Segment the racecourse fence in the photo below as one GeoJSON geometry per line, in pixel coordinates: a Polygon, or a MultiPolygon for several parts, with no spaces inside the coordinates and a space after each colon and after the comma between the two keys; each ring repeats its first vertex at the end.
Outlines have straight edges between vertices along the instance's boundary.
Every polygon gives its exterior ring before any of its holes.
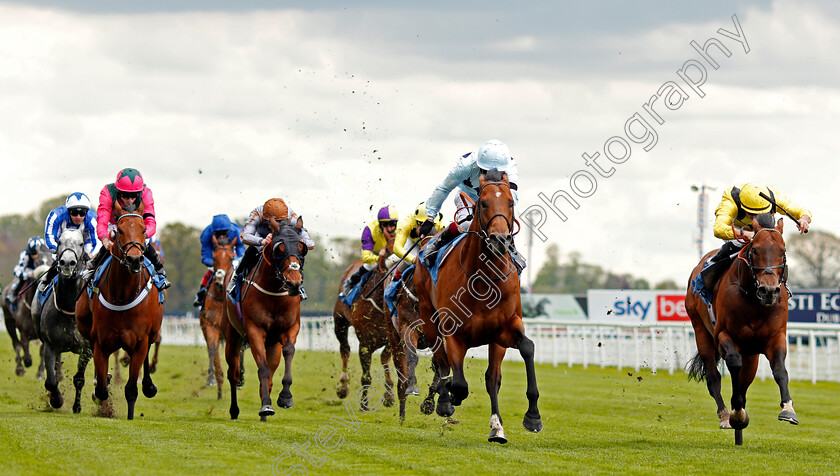
{"type": "MultiPolygon", "coordinates": [[[[689,323],[667,322],[622,325],[577,321],[525,319],[526,334],[535,342],[535,362],[553,365],[615,367],[619,370],[626,369],[675,372],[683,369],[696,352],[693,330],[689,323]]],[[[789,339],[787,365],[790,378],[795,380],[826,381],[840,382],[840,325],[795,323],[791,322],[787,327],[789,339]]],[[[332,317],[301,318],[301,328],[297,341],[296,349],[338,352],[338,343],[334,334],[332,317]]],[[[198,319],[189,314],[181,317],[165,316],[162,327],[162,342],[168,345],[205,346],[198,319]]],[[[773,377],[767,359],[761,356],[757,377],[763,380],[773,377]]],[[[483,347],[469,350],[468,357],[487,360],[487,347],[483,347]]],[[[509,348],[504,359],[515,361],[522,361],[519,351],[509,348]]],[[[358,352],[358,341],[351,327],[349,341],[352,352],[358,352]]],[[[422,350],[418,354],[428,356],[430,351],[422,350]]]]}

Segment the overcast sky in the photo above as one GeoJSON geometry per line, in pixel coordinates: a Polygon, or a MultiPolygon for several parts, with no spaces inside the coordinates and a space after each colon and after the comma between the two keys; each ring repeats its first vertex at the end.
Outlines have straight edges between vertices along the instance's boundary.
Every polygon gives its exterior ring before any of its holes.
{"type": "MultiPolygon", "coordinates": [[[[27,213],[52,196],[81,190],[96,200],[99,190],[125,166],[139,169],[154,192],[159,223],[181,222],[203,228],[217,212],[240,218],[268,198],[280,195],[303,216],[310,231],[325,236],[357,236],[378,207],[391,203],[406,214],[427,197],[457,159],[491,137],[507,142],[521,169],[519,214],[536,205],[547,211],[542,240],[534,239],[532,267],[540,267],[547,244],[558,243],[563,260],[573,251],[610,270],[683,283],[697,260],[697,196],[690,185],[713,185],[706,217],[706,250],[718,246],[710,232],[713,210],[725,186],[752,180],[768,182],[814,211],[814,227],[840,234],[834,191],[839,189],[836,134],[840,101],[836,47],[840,44],[840,7],[827,1],[651,2],[540,2],[531,6],[502,2],[397,2],[142,1],[0,1],[0,214],[27,213]],[[662,125],[642,106],[670,81],[687,95],[670,111],[661,99],[654,106],[662,125]],[[701,97],[677,72],[691,59],[707,71],[701,97]],[[625,132],[625,123],[637,112],[656,133],[656,142],[633,143],[628,133],[641,134],[640,121],[625,132]],[[693,40],[702,46],[715,37],[731,56],[711,45],[709,52],[717,70],[689,44],[693,40]],[[629,158],[614,163],[605,157],[604,146],[612,137],[611,154],[620,159],[622,140],[631,147],[629,158]],[[566,222],[550,211],[540,196],[556,197],[566,222]],[[601,173],[585,164],[581,154],[597,154],[601,173]],[[570,192],[580,206],[576,210],[555,193],[570,192]],[[735,15],[745,42],[731,37],[738,32],[735,15]]],[[[443,211],[450,219],[455,209],[448,199],[443,211]]],[[[701,70],[689,67],[685,74],[697,80],[701,70]]],[[[524,251],[525,231],[516,238],[524,251]]]]}

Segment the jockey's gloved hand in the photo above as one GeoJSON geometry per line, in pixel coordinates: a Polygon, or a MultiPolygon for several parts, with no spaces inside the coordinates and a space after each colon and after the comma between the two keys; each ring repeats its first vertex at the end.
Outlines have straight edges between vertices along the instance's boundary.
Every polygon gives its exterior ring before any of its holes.
{"type": "Polygon", "coordinates": [[[418,233],[421,238],[429,235],[434,228],[434,222],[428,218],[419,228],[418,233]]]}

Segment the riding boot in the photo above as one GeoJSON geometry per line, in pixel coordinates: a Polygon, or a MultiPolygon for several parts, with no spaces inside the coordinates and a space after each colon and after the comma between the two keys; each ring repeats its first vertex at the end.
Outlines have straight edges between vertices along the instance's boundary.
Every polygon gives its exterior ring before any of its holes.
{"type": "Polygon", "coordinates": [[[716,282],[731,262],[731,256],[740,248],[731,242],[725,242],[716,254],[709,260],[709,264],[705,269],[701,271],[703,285],[710,295],[716,282]]]}
{"type": "Polygon", "coordinates": [[[144,255],[150,262],[153,265],[156,272],[163,280],[162,289],[166,289],[172,286],[167,278],[163,263],[156,249],[152,246],[147,246],[144,255]]]}
{"type": "Polygon", "coordinates": [[[193,306],[200,309],[203,306],[207,291],[206,287],[202,286],[199,290],[195,296],[194,303],[193,301],[193,306]]]}
{"type": "Polygon", "coordinates": [[[234,275],[230,280],[227,290],[228,293],[233,293],[236,285],[242,280],[244,275],[246,274],[257,260],[259,255],[259,250],[254,246],[248,246],[239,264],[236,268],[234,275]]]}
{"type": "Polygon", "coordinates": [[[82,279],[89,285],[90,285],[96,271],[96,270],[102,263],[110,253],[103,245],[93,258],[88,264],[85,270],[81,274],[82,279]]]}
{"type": "Polygon", "coordinates": [[[53,264],[39,281],[37,292],[42,296],[46,291],[46,290],[53,279],[58,273],[57,262],[54,262],[53,264]]]}
{"type": "Polygon", "coordinates": [[[423,251],[423,263],[427,268],[431,268],[434,266],[438,252],[444,246],[452,241],[460,234],[457,228],[451,225],[442,231],[423,251]]]}
{"type": "Polygon", "coordinates": [[[24,282],[23,278],[19,278],[13,282],[5,295],[5,302],[11,306],[15,306],[17,299],[17,294],[19,291],[23,282],[24,282]]]}
{"type": "Polygon", "coordinates": [[[338,295],[341,297],[346,297],[361,279],[363,275],[368,271],[362,266],[352,275],[348,279],[344,281],[341,293],[338,295]]]}

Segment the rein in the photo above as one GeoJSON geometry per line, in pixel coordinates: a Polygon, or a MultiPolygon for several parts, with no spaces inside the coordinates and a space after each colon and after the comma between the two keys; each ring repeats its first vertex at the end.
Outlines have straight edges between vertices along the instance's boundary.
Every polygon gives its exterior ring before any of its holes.
{"type": "MultiPolygon", "coordinates": [[[[779,284],[787,286],[787,272],[786,255],[783,253],[783,260],[782,264],[771,266],[755,266],[752,261],[752,255],[750,252],[753,248],[753,244],[756,236],[762,231],[773,231],[782,235],[776,228],[762,228],[755,232],[753,238],[748,245],[742,248],[736,259],[742,261],[747,264],[751,274],[753,287],[757,290],[760,285],[759,278],[765,274],[771,274],[779,279],[779,284]],[[781,275],[777,276],[774,269],[782,269],[781,275]],[[748,258],[743,256],[746,251],[748,258]],[[756,276],[756,271],[762,272],[756,276]]],[[[748,294],[747,290],[741,285],[742,281],[741,272],[741,266],[738,266],[738,283],[740,291],[745,295],[748,294]]]]}
{"type": "MultiPolygon", "coordinates": [[[[494,219],[498,217],[504,218],[508,228],[511,238],[516,235],[521,227],[515,217],[511,220],[505,215],[500,213],[496,213],[488,219],[486,223],[482,224],[481,217],[481,209],[477,203],[473,206],[473,215],[479,224],[480,230],[478,231],[467,230],[465,233],[469,233],[477,235],[488,248],[492,247],[491,240],[487,230],[494,219]],[[514,223],[519,229],[514,233],[514,223]]],[[[504,261],[508,272],[502,276],[498,276],[503,272],[494,265],[487,264],[493,270],[496,277],[489,278],[495,281],[500,280],[506,280],[509,275],[516,270],[512,262],[512,257],[504,261]]],[[[478,194],[480,199],[482,192],[486,186],[493,185],[511,187],[507,182],[485,182],[479,189],[478,194]]],[[[463,246],[459,254],[459,265],[465,274],[469,274],[464,267],[462,262],[463,254],[463,246]]],[[[509,257],[509,252],[504,254],[509,257]]]]}
{"type": "MultiPolygon", "coordinates": [[[[119,239],[117,239],[117,247],[122,254],[122,258],[113,253],[111,253],[122,265],[126,265],[125,261],[129,250],[136,247],[140,250],[141,254],[144,254],[146,250],[146,246],[145,242],[130,241],[124,244],[120,243],[119,239]]],[[[136,217],[142,220],[144,216],[134,213],[127,213],[117,218],[117,225],[122,218],[130,217],[136,217]]]]}

